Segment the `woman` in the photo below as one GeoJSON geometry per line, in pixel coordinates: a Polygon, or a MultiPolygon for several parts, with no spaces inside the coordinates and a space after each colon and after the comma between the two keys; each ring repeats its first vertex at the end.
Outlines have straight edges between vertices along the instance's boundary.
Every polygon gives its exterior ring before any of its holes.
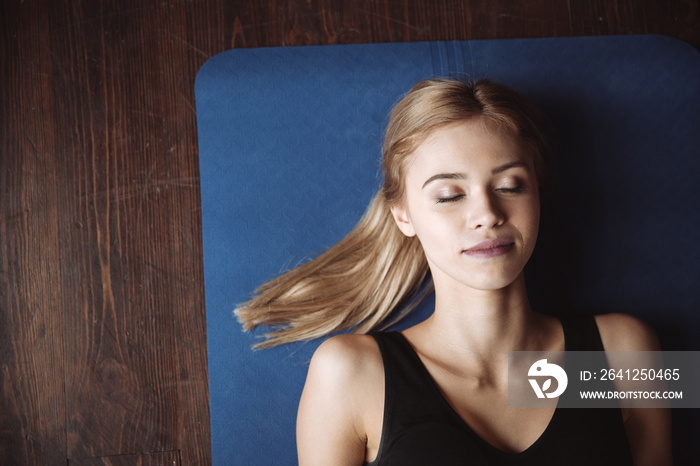
{"type": "Polygon", "coordinates": [[[360,333],[332,337],[321,345],[312,358],[299,409],[297,425],[298,458],[301,465],[418,464],[670,464],[669,413],[659,409],[613,410],[516,409],[508,407],[507,379],[508,351],[658,350],[658,343],[652,329],[631,316],[616,314],[561,320],[532,311],[527,297],[523,269],[535,246],[540,216],[539,194],[546,179],[545,144],[536,124],[536,112],[520,96],[504,86],[485,81],[472,84],[439,79],[420,82],[394,107],[387,130],[383,154],[384,185],[359,224],[345,239],[318,258],[263,286],[255,298],[236,311],[247,329],[260,325],[283,325],[267,345],[316,337],[352,327],[360,333]],[[429,270],[435,290],[435,311],[427,320],[400,333],[365,333],[386,319],[390,312],[417,290],[429,270]]]}

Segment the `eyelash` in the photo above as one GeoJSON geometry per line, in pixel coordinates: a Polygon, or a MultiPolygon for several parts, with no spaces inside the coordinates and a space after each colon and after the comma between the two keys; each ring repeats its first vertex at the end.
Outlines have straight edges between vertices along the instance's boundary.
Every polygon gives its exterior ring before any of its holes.
{"type": "Polygon", "coordinates": [[[512,188],[501,188],[497,189],[497,191],[512,194],[522,193],[524,191],[524,187],[522,185],[518,185],[512,188]]]}
{"type": "MultiPolygon", "coordinates": [[[[524,192],[525,188],[521,185],[519,185],[512,188],[500,188],[495,190],[502,193],[511,194],[518,194],[524,192]]],[[[458,194],[456,195],[447,197],[443,197],[437,198],[436,203],[440,204],[443,203],[447,203],[454,202],[466,196],[463,194],[458,194]]]]}
{"type": "Polygon", "coordinates": [[[436,200],[437,203],[447,203],[456,201],[460,199],[466,195],[463,194],[453,195],[455,196],[445,197],[441,197],[436,200]]]}

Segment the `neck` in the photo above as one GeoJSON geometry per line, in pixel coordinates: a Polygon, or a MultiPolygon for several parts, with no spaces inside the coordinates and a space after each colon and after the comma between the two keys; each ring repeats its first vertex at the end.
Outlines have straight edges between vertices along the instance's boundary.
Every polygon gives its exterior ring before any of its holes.
{"type": "Polygon", "coordinates": [[[532,311],[526,293],[524,278],[522,274],[514,282],[504,289],[486,291],[470,289],[451,289],[436,283],[436,306],[434,314],[424,324],[424,332],[440,338],[433,341],[439,341],[446,346],[445,350],[452,351],[480,359],[493,361],[494,358],[507,358],[508,351],[528,349],[536,345],[540,316],[532,311]]]}

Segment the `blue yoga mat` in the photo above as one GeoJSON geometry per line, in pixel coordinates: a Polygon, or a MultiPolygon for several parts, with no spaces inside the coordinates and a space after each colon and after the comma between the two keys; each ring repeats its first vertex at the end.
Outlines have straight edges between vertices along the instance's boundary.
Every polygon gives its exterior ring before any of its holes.
{"type": "MultiPolygon", "coordinates": [[[[382,135],[391,106],[420,79],[436,76],[487,78],[508,84],[535,102],[552,119],[558,174],[552,194],[544,203],[540,240],[527,272],[533,307],[556,315],[566,312],[628,312],[654,325],[666,350],[699,350],[700,298],[700,54],[688,44],[660,35],[580,38],[406,43],[232,50],[211,58],[199,72],[196,87],[201,183],[213,457],[215,465],[296,465],[295,430],[296,409],[311,355],[320,342],[299,343],[264,351],[249,350],[259,334],[244,334],[231,311],[261,283],[312,257],[339,240],[354,226],[380,184],[379,163],[382,135]]],[[[698,452],[693,440],[700,437],[696,410],[674,413],[675,453],[678,464],[697,461],[698,452]]],[[[429,297],[399,328],[419,322],[430,314],[433,302],[429,297]]]]}

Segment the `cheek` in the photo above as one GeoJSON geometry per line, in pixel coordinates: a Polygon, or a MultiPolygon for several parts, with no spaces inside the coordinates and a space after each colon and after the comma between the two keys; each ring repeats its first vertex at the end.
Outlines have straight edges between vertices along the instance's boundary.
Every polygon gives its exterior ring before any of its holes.
{"type": "Polygon", "coordinates": [[[428,257],[434,259],[447,255],[451,255],[460,250],[460,239],[464,237],[464,227],[457,218],[437,215],[430,215],[421,218],[419,223],[414,223],[414,227],[416,231],[416,235],[428,257]]]}
{"type": "Polygon", "coordinates": [[[440,219],[435,216],[424,206],[419,202],[408,198],[408,207],[407,212],[410,219],[411,226],[416,236],[421,243],[427,242],[439,235],[440,231],[444,228],[435,228],[436,224],[440,219]]]}
{"type": "Polygon", "coordinates": [[[505,213],[509,222],[519,230],[524,235],[529,235],[536,234],[539,228],[540,216],[540,205],[538,197],[530,199],[522,199],[522,201],[507,205],[505,213]]]}
{"type": "Polygon", "coordinates": [[[532,237],[536,237],[538,233],[540,220],[540,207],[539,200],[534,201],[527,206],[520,210],[521,222],[528,235],[532,237]]]}
{"type": "Polygon", "coordinates": [[[531,223],[538,225],[540,218],[540,205],[539,200],[533,200],[530,204],[527,210],[528,214],[531,219],[531,223]]]}

